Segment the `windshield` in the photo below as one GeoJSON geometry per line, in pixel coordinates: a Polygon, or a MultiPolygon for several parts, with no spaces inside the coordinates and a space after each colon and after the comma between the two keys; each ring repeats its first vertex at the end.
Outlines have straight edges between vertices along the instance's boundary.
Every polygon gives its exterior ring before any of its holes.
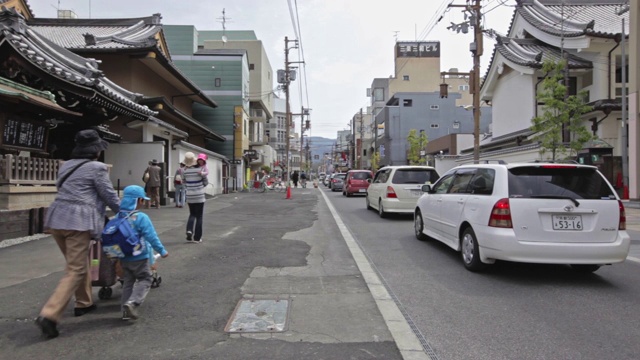
{"type": "Polygon", "coordinates": [[[429,182],[434,183],[439,177],[435,170],[427,169],[413,169],[410,168],[406,169],[398,169],[393,176],[392,183],[397,184],[424,184],[429,182]]]}
{"type": "Polygon", "coordinates": [[[509,169],[509,197],[514,198],[550,198],[567,197],[575,199],[614,199],[616,198],[605,178],[592,168],[552,166],[532,166],[530,167],[518,167],[509,169]]]}

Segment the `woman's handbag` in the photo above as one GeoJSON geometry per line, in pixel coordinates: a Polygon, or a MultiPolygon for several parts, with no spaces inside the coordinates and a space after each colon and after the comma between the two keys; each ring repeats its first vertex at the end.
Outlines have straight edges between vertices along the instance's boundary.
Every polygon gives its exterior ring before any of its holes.
{"type": "Polygon", "coordinates": [[[144,183],[147,183],[149,180],[150,175],[149,174],[148,169],[147,169],[144,174],[142,179],[144,183]]]}

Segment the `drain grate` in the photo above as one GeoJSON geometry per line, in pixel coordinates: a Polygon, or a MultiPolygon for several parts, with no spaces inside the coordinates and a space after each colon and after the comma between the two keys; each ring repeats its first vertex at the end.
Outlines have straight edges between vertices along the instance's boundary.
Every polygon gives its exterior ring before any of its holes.
{"type": "Polygon", "coordinates": [[[263,299],[259,300],[249,299],[241,299],[238,303],[232,315],[225,328],[225,332],[236,333],[276,332],[282,332],[286,330],[288,323],[290,300],[286,299],[263,299]]]}

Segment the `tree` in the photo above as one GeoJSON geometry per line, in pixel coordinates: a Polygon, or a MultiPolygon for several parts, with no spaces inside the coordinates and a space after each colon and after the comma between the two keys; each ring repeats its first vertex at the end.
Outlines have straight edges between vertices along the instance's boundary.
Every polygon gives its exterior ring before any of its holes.
{"type": "Polygon", "coordinates": [[[371,170],[375,173],[378,169],[380,158],[380,153],[377,151],[376,150],[371,158],[371,170]]]}
{"type": "Polygon", "coordinates": [[[537,100],[544,104],[542,114],[532,119],[531,130],[535,132],[534,139],[540,143],[541,155],[551,151],[551,160],[555,161],[561,155],[572,156],[582,149],[585,143],[594,138],[584,124],[581,116],[592,108],[585,104],[586,92],[582,91],[577,95],[566,96],[567,87],[564,83],[565,60],[560,62],[545,61],[541,70],[546,74],[542,84],[542,88],[538,95],[537,100]],[[563,129],[568,130],[570,135],[568,143],[563,142],[563,129]]]}
{"type": "Polygon", "coordinates": [[[428,141],[426,134],[423,130],[418,134],[417,129],[411,129],[408,134],[407,141],[409,148],[407,155],[407,158],[409,162],[409,165],[426,165],[426,157],[421,155],[425,148],[428,141]]]}

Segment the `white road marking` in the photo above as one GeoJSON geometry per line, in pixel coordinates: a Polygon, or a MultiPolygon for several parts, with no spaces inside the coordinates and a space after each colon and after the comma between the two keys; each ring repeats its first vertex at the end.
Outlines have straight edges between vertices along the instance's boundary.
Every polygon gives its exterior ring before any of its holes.
{"type": "Polygon", "coordinates": [[[227,232],[220,235],[220,237],[227,237],[235,233],[240,227],[238,225],[227,232]]]}
{"type": "Polygon", "coordinates": [[[431,359],[425,352],[421,342],[413,331],[399,308],[389,293],[364,253],[338,214],[336,210],[324,191],[320,191],[352,255],[368,286],[373,297],[404,359],[431,359]]]}

